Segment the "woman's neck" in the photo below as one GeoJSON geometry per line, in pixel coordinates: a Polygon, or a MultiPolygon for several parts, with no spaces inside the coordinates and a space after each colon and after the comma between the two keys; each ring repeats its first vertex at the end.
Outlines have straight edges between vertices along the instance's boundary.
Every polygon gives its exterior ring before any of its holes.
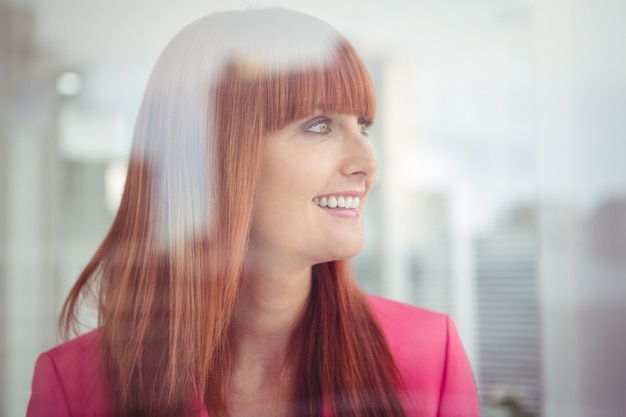
{"type": "Polygon", "coordinates": [[[306,305],[311,286],[311,267],[287,271],[259,267],[251,268],[246,265],[242,287],[237,301],[231,334],[234,351],[232,374],[227,396],[228,409],[227,416],[232,417],[253,415],[258,416],[285,416],[289,414],[292,393],[293,369],[288,363],[289,355],[288,349],[291,333],[306,305]]]}
{"type": "Polygon", "coordinates": [[[311,267],[288,271],[275,268],[257,268],[245,270],[242,288],[237,303],[233,325],[233,339],[236,354],[235,361],[236,367],[242,366],[247,369],[256,368],[270,368],[282,367],[287,356],[287,349],[291,333],[306,304],[311,286],[311,267]]]}

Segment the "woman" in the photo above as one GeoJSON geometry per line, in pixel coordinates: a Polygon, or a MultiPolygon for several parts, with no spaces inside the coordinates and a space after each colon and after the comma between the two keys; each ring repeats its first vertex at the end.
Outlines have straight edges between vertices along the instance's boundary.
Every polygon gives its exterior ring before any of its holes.
{"type": "Polygon", "coordinates": [[[363,247],[361,214],[378,166],[365,137],[375,114],[374,90],[364,64],[349,44],[332,29],[315,18],[284,10],[255,10],[211,15],[188,26],[169,43],[153,70],[137,122],[127,181],[119,211],[106,238],[72,289],[61,315],[66,339],[76,327],[80,301],[95,295],[100,328],[41,355],[36,366],[28,416],[337,416],[479,416],[476,393],[469,365],[453,325],[446,316],[361,294],[351,274],[348,260],[363,247]]]}

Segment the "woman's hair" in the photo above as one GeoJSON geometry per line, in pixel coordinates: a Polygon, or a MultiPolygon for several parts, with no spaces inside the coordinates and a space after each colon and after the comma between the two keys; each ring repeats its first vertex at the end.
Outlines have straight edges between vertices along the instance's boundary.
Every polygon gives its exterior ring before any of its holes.
{"type": "MultiPolygon", "coordinates": [[[[363,63],[351,46],[327,24],[303,14],[282,10],[253,10],[210,15],[186,27],[170,42],[158,60],[149,81],[137,122],[125,188],[119,210],[105,239],[73,287],[63,307],[60,324],[66,338],[76,332],[80,302],[93,296],[97,304],[103,366],[116,416],[191,416],[198,412],[203,402],[212,410],[226,410],[227,387],[232,368],[230,326],[240,286],[264,136],[290,123],[317,112],[353,114],[371,121],[376,110],[373,86],[363,63]]],[[[290,340],[289,365],[294,367],[293,415],[318,417],[325,408],[334,416],[405,416],[400,400],[401,382],[383,335],[352,276],[347,260],[314,265],[312,288],[308,302],[290,340]]]]}

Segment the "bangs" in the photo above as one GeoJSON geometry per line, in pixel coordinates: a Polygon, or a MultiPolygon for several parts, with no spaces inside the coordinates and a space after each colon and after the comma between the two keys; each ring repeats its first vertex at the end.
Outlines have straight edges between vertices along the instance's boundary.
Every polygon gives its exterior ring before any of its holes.
{"type": "Polygon", "coordinates": [[[363,62],[354,49],[348,43],[343,43],[337,48],[336,56],[331,59],[329,64],[315,68],[304,68],[299,72],[291,72],[272,77],[268,81],[264,82],[266,102],[260,107],[265,109],[265,114],[261,115],[265,132],[271,132],[279,129],[290,123],[314,114],[325,113],[347,114],[357,116],[360,120],[373,121],[376,110],[376,103],[374,87],[368,72],[363,62]]]}
{"type": "Polygon", "coordinates": [[[230,96],[233,100],[229,109],[222,109],[232,114],[245,115],[247,120],[253,120],[262,133],[273,132],[293,122],[314,114],[327,113],[346,114],[353,115],[366,121],[372,121],[375,115],[376,103],[374,87],[368,72],[363,62],[351,45],[341,41],[337,47],[330,50],[331,56],[324,57],[324,63],[311,64],[311,60],[303,59],[299,65],[291,65],[287,68],[270,70],[264,65],[253,64],[240,60],[226,71],[227,75],[222,87],[228,91],[225,95],[230,96]]]}

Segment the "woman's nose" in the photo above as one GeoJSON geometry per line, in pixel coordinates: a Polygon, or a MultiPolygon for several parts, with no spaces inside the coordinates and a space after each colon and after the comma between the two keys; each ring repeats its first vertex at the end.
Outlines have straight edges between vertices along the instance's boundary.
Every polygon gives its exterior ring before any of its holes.
{"type": "Polygon", "coordinates": [[[344,175],[359,176],[368,179],[376,174],[378,167],[378,163],[375,155],[367,139],[359,129],[350,129],[348,135],[345,139],[346,147],[346,154],[344,162],[343,171],[344,175]]]}

